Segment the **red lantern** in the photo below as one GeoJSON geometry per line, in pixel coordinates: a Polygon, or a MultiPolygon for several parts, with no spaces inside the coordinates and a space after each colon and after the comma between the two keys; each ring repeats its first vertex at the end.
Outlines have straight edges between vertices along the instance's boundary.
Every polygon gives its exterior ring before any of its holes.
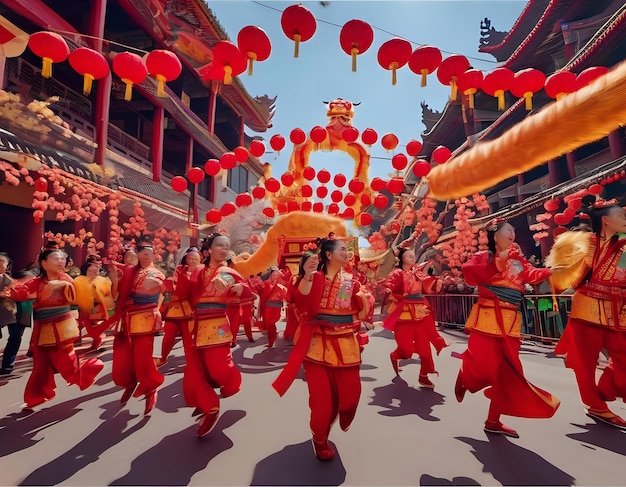
{"type": "Polygon", "coordinates": [[[343,199],[344,204],[348,207],[349,207],[355,204],[356,202],[356,197],[351,193],[347,193],[343,199]]]}
{"type": "Polygon", "coordinates": [[[194,184],[198,184],[204,180],[205,174],[205,173],[201,168],[197,167],[193,167],[189,169],[188,176],[189,181],[194,184]]]}
{"type": "Polygon", "coordinates": [[[288,201],[287,206],[287,211],[290,212],[298,211],[300,210],[300,206],[298,202],[296,201],[288,201]]]}
{"type": "Polygon", "coordinates": [[[308,185],[303,185],[301,188],[301,193],[302,197],[308,198],[312,196],[313,194],[313,190],[312,186],[308,185]]]}
{"type": "Polygon", "coordinates": [[[354,212],[355,211],[351,208],[346,208],[343,213],[342,217],[345,219],[353,219],[355,215],[354,212]]]}
{"type": "Polygon", "coordinates": [[[598,184],[594,184],[589,187],[589,193],[593,195],[597,195],[601,194],[603,190],[602,185],[598,184]]]}
{"type": "Polygon", "coordinates": [[[504,96],[505,92],[509,90],[513,82],[514,75],[512,71],[506,68],[496,68],[484,77],[482,86],[482,90],[486,93],[497,98],[497,106],[498,110],[503,111],[505,108],[505,98],[504,96]]]}
{"type": "Polygon", "coordinates": [[[236,196],[235,200],[235,204],[239,207],[246,207],[252,204],[252,198],[250,194],[246,193],[241,193],[236,196]]]}
{"type": "Polygon", "coordinates": [[[416,74],[421,75],[421,87],[425,87],[427,83],[427,75],[435,71],[439,66],[442,60],[442,54],[436,47],[425,45],[415,49],[409,58],[408,63],[409,69],[416,74]]]}
{"type": "Polygon", "coordinates": [[[286,142],[283,136],[277,134],[273,136],[272,136],[270,140],[270,145],[272,149],[278,152],[284,148],[286,143],[286,142]]]}
{"type": "Polygon", "coordinates": [[[325,141],[327,137],[327,132],[326,128],[319,126],[315,126],[310,132],[310,137],[312,141],[318,144],[319,144],[325,141]]]}
{"type": "Polygon", "coordinates": [[[363,143],[367,145],[371,145],[375,144],[378,139],[378,135],[376,131],[375,130],[371,128],[366,128],[361,135],[361,139],[363,143]]]}
{"type": "Polygon", "coordinates": [[[457,92],[457,86],[456,81],[460,75],[466,71],[469,67],[469,61],[464,56],[455,54],[448,57],[441,62],[437,70],[437,77],[441,84],[451,86],[451,100],[456,100],[457,92]]]}
{"type": "Polygon", "coordinates": [[[422,143],[416,140],[411,140],[406,146],[406,151],[408,155],[414,157],[418,155],[421,150],[423,146],[422,143]]]}
{"type": "Polygon", "coordinates": [[[309,181],[311,181],[315,178],[316,172],[314,168],[310,166],[308,166],[304,168],[303,173],[303,178],[309,181]]]}
{"type": "Polygon", "coordinates": [[[260,186],[256,186],[256,187],[252,189],[252,196],[256,199],[264,199],[266,195],[266,189],[260,186]]]}
{"type": "Polygon", "coordinates": [[[388,204],[388,198],[384,195],[382,194],[378,194],[374,199],[374,206],[379,209],[385,209],[388,204]]]}
{"type": "Polygon", "coordinates": [[[150,75],[158,81],[156,97],[167,97],[164,88],[166,82],[172,81],[178,78],[182,71],[182,64],[176,55],[170,51],[161,49],[151,51],[147,56],[145,63],[150,75]]]}
{"type": "Polygon", "coordinates": [[[543,88],[546,78],[542,72],[533,68],[526,68],[515,73],[510,89],[511,93],[518,98],[525,97],[525,110],[532,110],[532,96],[543,88]]]}
{"type": "Polygon", "coordinates": [[[294,57],[299,57],[299,44],[308,40],[313,36],[316,30],[316,20],[312,13],[307,9],[301,5],[292,5],[284,10],[281,17],[281,26],[283,31],[287,37],[295,42],[294,51],[294,57]]]}
{"type": "Polygon", "coordinates": [[[366,213],[361,213],[359,218],[359,222],[361,226],[367,226],[369,225],[373,222],[373,218],[370,214],[366,213]]]}
{"type": "Polygon", "coordinates": [[[398,38],[394,38],[380,45],[377,57],[379,65],[387,70],[392,70],[392,85],[396,84],[397,78],[396,71],[407,63],[412,52],[412,47],[410,42],[404,39],[398,38]]]}
{"type": "Polygon", "coordinates": [[[554,222],[558,225],[566,225],[571,221],[571,217],[568,218],[564,213],[557,213],[554,217],[554,222]]]}
{"type": "Polygon", "coordinates": [[[240,163],[243,163],[247,161],[249,156],[248,150],[244,147],[242,146],[238,146],[233,150],[235,157],[236,161],[240,163]]]}
{"type": "Polygon", "coordinates": [[[357,55],[361,54],[367,51],[373,42],[374,34],[372,27],[364,21],[358,20],[352,20],[345,23],[340,32],[340,43],[341,47],[346,54],[351,55],[352,61],[352,71],[356,73],[357,55]]]}
{"type": "Polygon", "coordinates": [[[582,205],[582,198],[579,197],[571,199],[568,203],[568,207],[576,211],[580,209],[582,205]]]}
{"type": "Polygon", "coordinates": [[[108,75],[110,70],[108,63],[102,54],[92,49],[85,47],[79,47],[70,53],[68,60],[72,68],[84,77],[83,88],[83,92],[87,97],[91,92],[92,84],[94,80],[102,79],[108,75]]]}
{"type": "Polygon", "coordinates": [[[48,189],[48,182],[44,177],[40,177],[34,181],[34,186],[36,191],[41,192],[46,192],[48,189]]]}
{"type": "Polygon", "coordinates": [[[265,181],[265,186],[266,190],[272,193],[274,193],[280,190],[280,182],[274,178],[270,178],[265,181]]]}
{"type": "Polygon", "coordinates": [[[317,213],[321,213],[324,211],[324,207],[323,203],[319,202],[317,202],[313,204],[313,212],[317,213]]]}
{"type": "Polygon", "coordinates": [[[221,206],[221,212],[223,216],[228,216],[236,212],[236,206],[232,202],[228,202],[221,206]]]}
{"type": "Polygon", "coordinates": [[[146,79],[148,72],[143,60],[139,55],[128,52],[123,52],[115,55],[112,62],[112,68],[115,74],[126,84],[124,101],[130,101],[132,98],[132,85],[141,83],[146,79]]]}
{"type": "Polygon", "coordinates": [[[351,192],[357,194],[361,193],[364,190],[365,186],[364,182],[360,179],[358,178],[354,178],[348,183],[348,187],[351,192]]]}
{"type": "Polygon", "coordinates": [[[572,218],[573,219],[576,214],[576,211],[572,208],[568,206],[563,212],[563,214],[570,222],[572,218]]]}
{"type": "Polygon", "coordinates": [[[451,151],[447,147],[443,146],[439,146],[434,149],[432,154],[431,159],[438,164],[443,164],[448,161],[451,157],[451,151]]]}
{"type": "Polygon", "coordinates": [[[339,213],[339,207],[336,203],[332,203],[328,205],[328,207],[327,212],[332,215],[335,215],[339,213]]]}
{"type": "Polygon", "coordinates": [[[393,168],[399,171],[405,169],[408,164],[408,160],[407,156],[402,153],[397,153],[399,154],[395,154],[392,158],[392,164],[393,168]]]}
{"type": "Polygon", "coordinates": [[[291,131],[290,136],[290,140],[294,145],[298,145],[304,143],[306,139],[306,135],[304,131],[300,128],[296,128],[291,131]]]}
{"type": "Polygon", "coordinates": [[[265,152],[265,146],[262,141],[258,140],[253,140],[250,144],[250,153],[255,157],[262,157],[265,152]]]}
{"type": "Polygon", "coordinates": [[[248,59],[248,75],[252,75],[253,71],[253,65],[254,61],[263,61],[267,59],[271,52],[271,42],[264,30],[257,26],[246,26],[239,31],[237,38],[237,45],[239,49],[248,59]]]}
{"type": "Polygon", "coordinates": [[[336,187],[341,188],[345,185],[347,180],[345,176],[343,174],[339,173],[340,174],[335,175],[333,179],[333,182],[336,187]]]}
{"type": "Polygon", "coordinates": [[[220,172],[221,168],[220,161],[216,159],[210,159],[205,162],[204,167],[205,172],[210,176],[215,176],[220,172]]]}
{"type": "Polygon", "coordinates": [[[328,188],[324,186],[320,186],[316,188],[316,194],[318,198],[323,199],[328,195],[328,188]]]}
{"type": "Polygon", "coordinates": [[[568,71],[560,71],[553,74],[546,79],[545,84],[545,91],[547,95],[554,99],[559,100],[569,93],[576,91],[576,75],[568,71]]]}
{"type": "Polygon", "coordinates": [[[199,73],[202,79],[207,80],[214,80],[221,81],[226,85],[232,84],[232,78],[242,73],[246,70],[247,60],[237,46],[228,41],[223,40],[216,43],[212,50],[213,56],[211,63],[200,69],[199,73]]]}
{"type": "Polygon", "coordinates": [[[343,140],[349,143],[354,143],[358,139],[359,133],[358,129],[355,129],[357,128],[350,126],[352,127],[348,127],[343,130],[342,135],[343,140]]]}
{"type": "Polygon", "coordinates": [[[342,192],[338,190],[334,190],[331,194],[331,200],[336,203],[340,202],[343,198],[343,194],[342,192]]]}
{"type": "Polygon", "coordinates": [[[396,148],[399,142],[398,138],[395,134],[391,133],[387,133],[382,137],[381,141],[381,145],[388,151],[392,150],[396,148]]]}
{"type": "Polygon", "coordinates": [[[413,167],[413,173],[418,177],[423,177],[427,176],[430,171],[431,167],[429,162],[424,160],[417,160],[413,167]]]}
{"type": "Polygon", "coordinates": [[[216,224],[219,223],[222,219],[222,215],[220,210],[216,208],[214,208],[206,212],[206,221],[212,224],[216,224]]]}
{"type": "Polygon", "coordinates": [[[180,193],[180,192],[184,192],[187,188],[187,181],[184,177],[180,176],[176,176],[172,178],[171,182],[171,186],[173,190],[180,193]]]}
{"type": "Polygon", "coordinates": [[[235,154],[232,152],[226,152],[221,156],[220,160],[220,164],[222,168],[226,170],[233,169],[237,164],[237,160],[235,154]]]}
{"type": "Polygon", "coordinates": [[[323,169],[319,171],[318,170],[317,177],[318,181],[323,184],[324,184],[329,182],[331,177],[330,173],[327,170],[323,169]]]}
{"type": "Polygon", "coordinates": [[[404,189],[404,181],[403,179],[398,177],[393,177],[388,183],[388,189],[392,194],[396,195],[401,193],[404,189]]]}
{"type": "Polygon", "coordinates": [[[368,194],[362,194],[360,198],[361,205],[365,207],[366,206],[368,206],[373,202],[368,194]]]}
{"type": "Polygon", "coordinates": [[[482,85],[483,79],[483,75],[482,71],[474,69],[469,69],[457,77],[457,84],[458,90],[460,90],[463,95],[468,96],[470,109],[474,109],[474,95],[482,85]]]}
{"type": "Polygon", "coordinates": [[[558,200],[553,199],[545,202],[543,206],[545,210],[549,212],[553,212],[558,210],[560,205],[558,200]]]}
{"type": "Polygon", "coordinates": [[[370,183],[370,187],[373,191],[377,192],[387,188],[387,184],[385,181],[378,177],[374,177],[370,183]]]}
{"type": "Polygon", "coordinates": [[[303,201],[301,204],[301,210],[303,211],[310,212],[312,209],[313,204],[309,201],[303,201]]]}
{"type": "Polygon", "coordinates": [[[267,207],[262,210],[263,214],[269,218],[273,218],[275,216],[275,212],[273,208],[269,207],[267,207]]]}
{"type": "Polygon", "coordinates": [[[277,208],[279,214],[286,214],[288,210],[287,205],[286,203],[278,203],[277,208]]]}
{"type": "Polygon", "coordinates": [[[51,78],[52,74],[52,64],[65,61],[68,57],[70,53],[69,47],[63,37],[58,34],[51,32],[42,32],[33,33],[29,38],[28,45],[34,54],[42,58],[43,65],[41,73],[44,78],[51,78]]]}
{"type": "Polygon", "coordinates": [[[281,183],[286,187],[287,187],[291,186],[294,182],[294,177],[291,173],[287,172],[281,176],[281,183]]]}
{"type": "Polygon", "coordinates": [[[601,66],[596,66],[585,69],[577,75],[575,85],[576,90],[580,89],[586,86],[600,77],[604,75],[608,72],[608,68],[601,66]]]}

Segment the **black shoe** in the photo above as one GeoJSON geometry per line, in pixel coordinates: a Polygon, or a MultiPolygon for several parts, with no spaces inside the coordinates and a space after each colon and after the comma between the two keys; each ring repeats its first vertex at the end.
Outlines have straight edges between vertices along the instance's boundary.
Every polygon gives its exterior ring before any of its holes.
{"type": "Polygon", "coordinates": [[[12,374],[13,369],[4,368],[0,368],[0,375],[8,375],[12,374]]]}

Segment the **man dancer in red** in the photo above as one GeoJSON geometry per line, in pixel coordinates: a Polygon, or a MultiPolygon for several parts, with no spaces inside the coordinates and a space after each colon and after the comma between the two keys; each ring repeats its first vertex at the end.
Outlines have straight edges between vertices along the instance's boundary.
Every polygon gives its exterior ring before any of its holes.
{"type": "Polygon", "coordinates": [[[263,291],[260,298],[263,303],[263,318],[267,332],[268,338],[268,343],[267,348],[273,347],[275,343],[277,335],[276,323],[280,320],[282,309],[287,292],[287,288],[280,282],[281,274],[277,268],[272,268],[269,279],[265,282],[263,291]]]}

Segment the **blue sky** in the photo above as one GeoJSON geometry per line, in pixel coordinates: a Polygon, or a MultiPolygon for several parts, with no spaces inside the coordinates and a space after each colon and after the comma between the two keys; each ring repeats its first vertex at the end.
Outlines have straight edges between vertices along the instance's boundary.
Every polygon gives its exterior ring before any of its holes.
{"type": "MultiPolygon", "coordinates": [[[[444,58],[453,53],[467,55],[473,67],[487,72],[499,66],[491,55],[478,53],[481,20],[488,17],[496,30],[509,31],[524,7],[527,1],[470,1],[347,1],[311,2],[299,2],[313,13],[317,21],[317,30],[312,39],[301,44],[299,58],[293,58],[293,42],[283,34],[280,24],[281,12],[298,1],[211,1],[207,3],[234,44],[240,29],[248,25],[256,25],[264,29],[273,44],[270,59],[255,64],[253,76],[243,74],[239,77],[252,96],[268,95],[277,98],[273,127],[264,135],[247,130],[248,135],[263,135],[269,151],[269,138],[278,132],[287,139],[287,146],[278,154],[267,154],[261,159],[272,164],[274,177],[279,177],[286,169],[293,146],[289,143],[289,132],[298,126],[307,133],[316,125],[327,125],[326,108],[321,102],[339,98],[361,103],[355,110],[354,124],[361,132],[369,126],[379,133],[379,141],[371,150],[370,177],[388,178],[393,171],[390,160],[391,156],[380,144],[380,137],[387,132],[394,132],[401,140],[396,152],[404,150],[404,145],[412,139],[421,140],[421,133],[425,128],[421,121],[421,102],[426,102],[432,110],[442,111],[449,95],[449,87],[441,85],[434,74],[428,77],[428,86],[420,88],[420,78],[405,67],[399,70],[396,86],[391,85],[391,72],[380,67],[377,61],[377,51],[381,44],[395,36],[409,40],[414,48],[422,44],[433,45],[442,51],[444,58]],[[358,56],[357,72],[352,72],[350,56],[344,53],[339,44],[341,26],[353,19],[363,20],[374,28],[374,42],[368,51],[358,56]]],[[[318,152],[311,155],[310,163],[317,170],[326,168],[333,174],[341,171],[349,177],[354,169],[352,161],[346,154],[334,152],[326,153],[318,152]]]]}

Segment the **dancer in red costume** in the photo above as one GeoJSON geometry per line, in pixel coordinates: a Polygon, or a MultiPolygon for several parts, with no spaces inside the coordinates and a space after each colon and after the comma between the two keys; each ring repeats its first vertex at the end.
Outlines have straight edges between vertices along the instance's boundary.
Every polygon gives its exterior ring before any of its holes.
{"type": "Polygon", "coordinates": [[[310,251],[305,251],[300,260],[299,265],[298,274],[292,277],[289,282],[286,298],[287,307],[286,312],[286,327],[284,333],[284,337],[289,340],[294,340],[297,333],[301,318],[306,311],[308,298],[297,291],[298,287],[308,268],[310,273],[318,269],[319,259],[317,253],[310,251]]]}
{"type": "Polygon", "coordinates": [[[70,276],[65,273],[66,255],[58,249],[46,249],[39,254],[40,276],[26,282],[14,281],[4,295],[16,301],[35,299],[33,306],[34,317],[33,340],[34,346],[33,369],[26,385],[24,396],[26,407],[31,408],[55,397],[55,387],[54,375],[56,371],[70,384],[77,384],[82,391],[94,383],[96,376],[104,366],[101,360],[93,358],[86,361],[81,365],[72,345],[79,336],[79,328],[76,320],[70,311],[70,303],[76,302],[76,289],[70,276]]]}
{"type": "Polygon", "coordinates": [[[170,302],[164,320],[164,334],[161,349],[161,357],[154,359],[157,367],[165,365],[179,335],[183,337],[183,344],[186,352],[190,342],[186,338],[190,337],[189,330],[189,324],[193,315],[193,311],[190,300],[192,282],[197,280],[196,274],[200,272],[202,268],[201,263],[202,259],[199,249],[195,247],[190,247],[185,251],[180,264],[176,269],[173,276],[165,281],[165,289],[170,292],[170,302]]]}
{"type": "Polygon", "coordinates": [[[220,400],[213,387],[219,387],[223,398],[234,395],[241,389],[241,375],[233,361],[230,348],[233,337],[226,313],[228,303],[234,295],[246,299],[251,293],[244,279],[234,270],[228,267],[226,262],[230,246],[229,237],[215,233],[204,242],[203,249],[207,256],[204,267],[198,274],[197,279],[192,288],[192,303],[194,307],[194,319],[192,337],[192,350],[187,358],[183,386],[185,399],[188,405],[196,408],[193,415],[202,414],[197,434],[200,438],[207,435],[216,423],[219,414],[220,400]]]}
{"type": "Polygon", "coordinates": [[[287,293],[287,289],[280,281],[282,276],[281,272],[276,268],[271,270],[269,279],[264,284],[264,288],[259,298],[263,304],[263,319],[267,331],[268,341],[267,347],[270,348],[274,346],[277,335],[277,329],[276,324],[280,319],[285,298],[287,293]]]}
{"type": "Polygon", "coordinates": [[[321,460],[331,460],[336,453],[327,442],[332,425],[338,417],[341,429],[346,432],[353,421],[360,397],[361,387],[359,371],[361,360],[361,344],[357,336],[361,326],[358,318],[365,316],[373,302],[372,296],[362,291],[360,283],[342,269],[348,262],[348,252],[343,240],[328,238],[320,242],[320,271],[314,273],[310,258],[304,265],[305,273],[297,289],[307,300],[306,315],[287,365],[272,386],[282,396],[295,378],[300,367],[303,362],[309,392],[310,424],[315,455],[321,460]]]}
{"type": "Polygon", "coordinates": [[[515,241],[515,230],[511,224],[496,220],[486,227],[489,251],[478,252],[461,269],[468,285],[477,286],[479,297],[466,322],[466,331],[469,335],[467,350],[462,354],[463,362],[456,381],[455,394],[458,401],[462,402],[466,389],[473,393],[488,387],[485,394],[491,401],[484,431],[519,438],[517,432],[500,421],[501,415],[535,418],[550,418],[561,403],[557,398],[526,381],[519,356],[521,323],[520,304],[525,283],[539,283],[550,276],[551,270],[535,268],[521,256],[515,241]]]}
{"type": "Polygon", "coordinates": [[[438,355],[442,349],[448,345],[438,333],[430,305],[424,295],[437,293],[441,291],[443,284],[438,278],[424,274],[416,264],[415,252],[406,248],[400,248],[398,256],[398,268],[390,273],[385,282],[385,286],[395,304],[395,309],[389,314],[384,323],[385,328],[393,331],[397,345],[396,349],[389,355],[395,373],[399,374],[399,360],[408,359],[416,352],[420,358],[420,369],[418,381],[422,387],[434,388],[434,385],[427,375],[436,373],[431,348],[431,342],[436,350],[438,355]]]}
{"type": "Polygon", "coordinates": [[[159,311],[159,302],[165,276],[154,265],[154,250],[150,245],[144,244],[137,247],[138,265],[126,267],[120,286],[120,292],[116,314],[109,320],[116,323],[121,317],[121,328],[114,338],[112,376],[115,384],[125,389],[120,401],[124,405],[130,398],[145,395],[145,404],[144,415],[150,414],[156,404],[158,387],[163,383],[164,379],[157,369],[153,357],[154,336],[160,328],[161,318],[159,311]]]}
{"type": "Polygon", "coordinates": [[[574,278],[566,287],[575,287],[576,291],[572,299],[572,307],[564,334],[557,346],[555,352],[566,357],[565,364],[574,371],[583,403],[588,407],[587,416],[620,429],[626,429],[626,421],[609,409],[607,402],[626,397],[626,311],[624,304],[626,285],[626,263],[624,259],[626,239],[618,235],[626,233],[626,216],[623,208],[613,200],[607,201],[602,200],[596,201],[594,196],[588,196],[582,199],[590,218],[592,233],[582,232],[573,232],[560,236],[556,242],[547,261],[557,265],[562,264],[563,254],[570,254],[571,266],[565,263],[563,271],[555,271],[554,282],[562,280],[561,273],[567,273],[574,278]],[[596,371],[599,355],[604,347],[610,355],[609,362],[596,384],[596,371]],[[568,242],[582,250],[584,254],[577,257],[562,247],[568,242]]]}

